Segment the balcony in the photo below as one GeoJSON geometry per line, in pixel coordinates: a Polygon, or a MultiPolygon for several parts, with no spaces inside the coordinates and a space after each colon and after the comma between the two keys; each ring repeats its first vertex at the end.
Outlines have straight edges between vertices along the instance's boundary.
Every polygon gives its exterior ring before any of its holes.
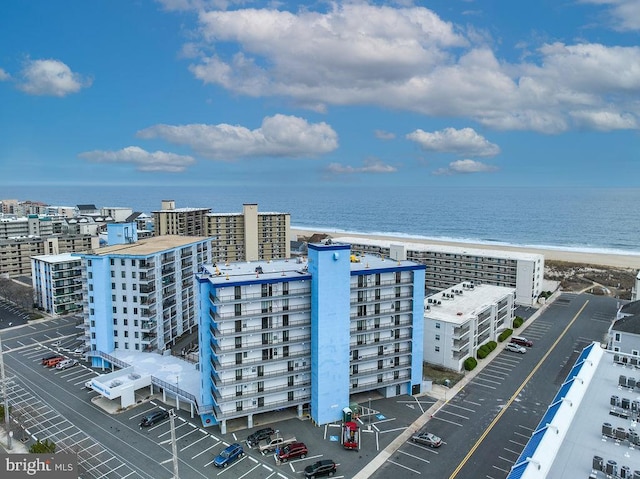
{"type": "Polygon", "coordinates": [[[281,295],[275,295],[264,297],[261,292],[250,294],[244,294],[240,297],[236,297],[235,294],[231,294],[215,296],[209,296],[214,305],[218,305],[231,303],[235,304],[236,303],[253,302],[257,300],[271,300],[275,301],[284,297],[288,298],[309,296],[311,292],[310,288],[293,288],[284,293],[283,291],[281,295]]]}
{"type": "Polygon", "coordinates": [[[141,321],[140,331],[144,333],[146,332],[155,331],[157,327],[157,321],[143,321],[145,320],[141,321]]]}
{"type": "Polygon", "coordinates": [[[382,355],[378,352],[371,352],[364,354],[359,354],[357,359],[350,360],[350,365],[355,364],[363,363],[369,361],[373,359],[380,359],[384,358],[389,359],[397,357],[405,356],[412,353],[412,347],[406,347],[396,350],[394,349],[390,350],[389,347],[385,347],[382,355]]]}
{"type": "Polygon", "coordinates": [[[216,321],[223,320],[232,319],[236,320],[245,318],[246,319],[253,317],[257,317],[261,318],[276,315],[287,314],[293,312],[310,312],[311,308],[311,304],[306,304],[302,305],[296,305],[285,307],[287,308],[272,306],[268,311],[264,311],[261,309],[255,309],[247,311],[242,311],[240,316],[236,315],[236,311],[231,311],[222,313],[214,311],[213,316],[216,321]]]}
{"type": "MultiPolygon", "coordinates": [[[[261,333],[278,332],[295,328],[300,329],[299,327],[310,326],[310,318],[306,318],[294,321],[289,320],[287,325],[271,325],[265,328],[261,322],[257,324],[252,324],[251,326],[247,326],[247,322],[243,322],[241,329],[227,327],[218,329],[218,328],[210,329],[211,333],[217,338],[229,336],[237,336],[247,334],[254,334],[257,332],[261,333]]],[[[225,322],[224,325],[230,324],[229,322],[225,322]]]]}
{"type": "Polygon", "coordinates": [[[245,351],[260,350],[267,348],[286,346],[292,345],[303,342],[310,342],[310,334],[291,336],[288,341],[283,341],[280,339],[274,339],[265,343],[258,337],[258,341],[250,342],[242,342],[240,345],[233,343],[222,345],[211,342],[211,349],[214,354],[218,355],[224,353],[236,353],[245,351]]]}
{"type": "Polygon", "coordinates": [[[268,359],[264,359],[260,357],[249,359],[243,358],[241,363],[236,363],[234,358],[230,356],[229,361],[221,362],[217,359],[213,357],[211,359],[211,363],[214,367],[216,371],[240,369],[246,368],[248,366],[263,364],[281,363],[290,360],[305,360],[310,361],[310,348],[297,352],[291,352],[287,355],[278,356],[268,359]]]}
{"type": "Polygon", "coordinates": [[[260,396],[267,396],[267,395],[285,391],[292,391],[310,387],[311,382],[309,378],[298,382],[292,385],[286,384],[282,384],[271,387],[266,387],[259,391],[256,387],[249,389],[248,384],[247,386],[246,392],[243,387],[243,391],[240,395],[234,390],[225,394],[221,394],[220,390],[214,389],[214,396],[217,402],[224,402],[233,401],[260,396]]]}
{"type": "Polygon", "coordinates": [[[352,321],[350,328],[350,333],[362,333],[362,334],[381,331],[387,331],[395,329],[402,327],[411,327],[413,324],[413,320],[410,318],[406,318],[399,321],[381,323],[377,324],[373,323],[375,322],[368,321],[364,318],[360,318],[359,321],[352,321]],[[364,327],[359,327],[356,323],[360,321],[364,321],[369,324],[365,324],[364,327]]]}
{"type": "Polygon", "coordinates": [[[359,380],[357,386],[353,388],[353,380],[349,392],[351,394],[375,390],[382,387],[386,387],[395,385],[400,384],[404,384],[411,380],[410,372],[402,375],[396,378],[394,377],[386,378],[379,382],[377,381],[370,381],[363,385],[359,380]]]}
{"type": "Polygon", "coordinates": [[[395,308],[381,309],[376,312],[372,309],[369,313],[369,311],[364,315],[360,315],[356,312],[350,314],[350,319],[352,320],[373,318],[392,315],[402,313],[410,313],[414,310],[412,305],[406,305],[399,308],[395,308]]]}
{"type": "MultiPolygon", "coordinates": [[[[362,347],[366,347],[380,345],[389,344],[395,342],[404,340],[408,340],[412,338],[412,334],[408,333],[382,339],[375,340],[375,338],[367,338],[362,342],[357,342],[350,341],[350,349],[356,349],[362,347]]],[[[369,335],[372,333],[368,332],[362,334],[369,335]]]]}
{"type": "MultiPolygon", "coordinates": [[[[288,368],[283,368],[258,375],[257,371],[257,367],[253,366],[251,372],[239,379],[235,377],[222,379],[216,374],[219,370],[219,363],[213,360],[212,359],[211,364],[214,369],[212,373],[211,377],[215,385],[219,387],[224,386],[251,383],[268,379],[280,377],[285,377],[293,374],[310,373],[310,361],[304,361],[297,363],[300,364],[304,363],[306,365],[295,367],[291,370],[288,368]]],[[[246,365],[240,365],[239,369],[245,369],[246,365]]],[[[234,371],[230,369],[225,369],[225,371],[234,371]]]]}
{"type": "MultiPolygon", "coordinates": [[[[310,391],[307,391],[307,393],[290,401],[291,400],[283,400],[271,402],[258,406],[258,402],[255,400],[251,400],[251,406],[244,405],[240,411],[234,408],[232,411],[227,411],[223,413],[219,406],[215,404],[211,406],[213,414],[217,421],[223,420],[227,420],[240,417],[244,417],[250,414],[255,414],[263,412],[273,411],[287,407],[291,407],[310,402],[310,391]]],[[[242,400],[242,397],[238,397],[234,402],[242,400]]],[[[214,389],[212,389],[212,396],[214,393],[214,389]]]]}

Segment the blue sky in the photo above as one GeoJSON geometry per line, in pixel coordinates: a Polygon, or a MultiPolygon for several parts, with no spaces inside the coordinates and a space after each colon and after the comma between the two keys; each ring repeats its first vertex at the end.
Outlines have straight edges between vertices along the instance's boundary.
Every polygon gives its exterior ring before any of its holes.
{"type": "Polygon", "coordinates": [[[638,186],[640,147],[640,3],[636,0],[542,0],[530,3],[510,0],[436,0],[429,2],[263,2],[247,0],[64,0],[1,1],[0,6],[0,185],[79,184],[224,185],[344,183],[348,184],[450,186],[638,186]]]}

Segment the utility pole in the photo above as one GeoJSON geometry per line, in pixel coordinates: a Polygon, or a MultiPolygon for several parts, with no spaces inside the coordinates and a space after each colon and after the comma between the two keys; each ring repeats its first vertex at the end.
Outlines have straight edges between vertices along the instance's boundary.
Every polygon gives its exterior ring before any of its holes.
{"type": "Polygon", "coordinates": [[[173,409],[172,409],[169,414],[171,433],[172,454],[173,458],[173,470],[174,474],[173,479],[179,479],[178,466],[178,461],[176,440],[175,431],[175,421],[174,423],[175,413],[173,409]]]}
{"type": "Polygon", "coordinates": [[[5,375],[5,372],[3,356],[4,353],[2,345],[1,336],[0,337],[0,381],[2,384],[2,394],[4,402],[3,404],[4,408],[4,417],[5,427],[7,435],[7,446],[8,450],[12,450],[12,445],[11,441],[12,435],[10,426],[9,405],[7,387],[8,380],[5,375]]]}

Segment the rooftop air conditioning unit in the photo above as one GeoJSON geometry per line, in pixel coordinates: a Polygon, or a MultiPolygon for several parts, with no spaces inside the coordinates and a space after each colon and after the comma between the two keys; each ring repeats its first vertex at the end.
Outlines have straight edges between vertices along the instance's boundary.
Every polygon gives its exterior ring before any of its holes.
{"type": "Polygon", "coordinates": [[[438,301],[437,304],[440,305],[441,305],[441,301],[438,301]]]}

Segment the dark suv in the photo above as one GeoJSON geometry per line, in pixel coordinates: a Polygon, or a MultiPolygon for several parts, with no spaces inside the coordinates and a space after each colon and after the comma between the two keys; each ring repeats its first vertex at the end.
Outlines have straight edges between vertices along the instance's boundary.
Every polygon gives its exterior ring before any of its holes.
{"type": "Polygon", "coordinates": [[[248,436],[246,442],[248,446],[253,447],[257,445],[261,441],[270,437],[275,434],[275,430],[270,427],[266,427],[268,428],[263,428],[256,431],[248,436]]]}
{"type": "Polygon", "coordinates": [[[158,410],[144,416],[140,423],[140,427],[148,427],[153,425],[156,423],[169,417],[169,412],[165,410],[158,410]]]}
{"type": "Polygon", "coordinates": [[[306,467],[304,471],[305,478],[312,479],[323,476],[328,476],[330,477],[334,475],[336,471],[336,463],[332,460],[320,460],[306,467]]]}

